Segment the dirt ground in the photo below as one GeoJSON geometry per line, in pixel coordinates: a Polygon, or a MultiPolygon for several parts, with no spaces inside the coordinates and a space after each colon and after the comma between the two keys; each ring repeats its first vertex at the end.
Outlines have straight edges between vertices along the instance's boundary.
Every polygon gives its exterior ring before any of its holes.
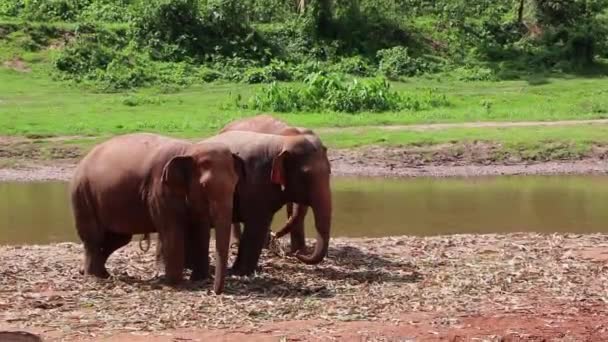
{"type": "MultiPolygon", "coordinates": [[[[508,235],[461,235],[423,238],[397,237],[378,239],[333,239],[327,261],[315,267],[300,264],[276,250],[264,252],[259,274],[252,277],[228,279],[227,293],[221,296],[212,295],[209,282],[192,284],[187,282],[176,290],[160,284],[152,250],[144,253],[134,243],[112,256],[107,267],[115,277],[105,281],[85,280],[76,272],[82,257],[81,245],[67,243],[45,246],[0,246],[0,341],[9,341],[2,331],[29,331],[52,341],[463,341],[608,341],[608,235],[562,235],[512,234],[508,235]]],[[[333,175],[341,176],[418,177],[478,176],[530,174],[605,174],[608,169],[606,148],[599,147],[583,158],[568,160],[523,160],[513,157],[496,158],[497,145],[477,143],[472,145],[446,145],[430,147],[370,147],[329,151],[333,175]]],[[[78,148],[59,144],[37,149],[30,139],[0,137],[0,181],[69,180],[82,151],[78,148]]]]}
{"type": "Polygon", "coordinates": [[[108,266],[114,277],[105,281],[85,280],[76,272],[83,255],[80,245],[67,243],[45,246],[0,246],[0,313],[0,330],[17,330],[34,332],[49,340],[82,341],[373,341],[607,341],[608,334],[608,235],[511,234],[507,235],[462,235],[431,237],[395,237],[376,239],[334,239],[327,260],[318,266],[306,266],[280,253],[280,247],[264,252],[259,273],[252,277],[230,277],[227,281],[227,292],[219,297],[210,293],[210,282],[186,283],[177,290],[160,284],[152,250],[141,251],[136,242],[112,256],[108,266]]]}
{"type": "MultiPolygon", "coordinates": [[[[515,157],[497,158],[498,146],[486,143],[464,144],[450,144],[428,147],[390,147],[376,146],[348,149],[333,149],[328,152],[332,167],[332,175],[337,176],[406,177],[454,177],[513,175],[599,174],[608,173],[608,147],[598,147],[582,158],[566,160],[524,160],[515,157]]],[[[69,180],[76,164],[84,153],[76,147],[51,147],[47,151],[35,150],[33,144],[17,140],[9,141],[0,139],[0,181],[26,181],[69,180]]]]}

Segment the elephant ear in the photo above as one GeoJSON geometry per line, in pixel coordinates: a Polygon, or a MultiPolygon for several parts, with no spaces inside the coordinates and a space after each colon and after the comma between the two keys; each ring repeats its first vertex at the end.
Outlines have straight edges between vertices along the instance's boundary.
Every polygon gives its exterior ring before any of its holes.
{"type": "Polygon", "coordinates": [[[194,161],[192,157],[188,156],[176,156],[169,161],[164,167],[162,175],[162,182],[172,188],[181,192],[186,192],[193,172],[194,161]]]}
{"type": "Polygon", "coordinates": [[[243,182],[246,180],[246,176],[245,163],[241,158],[241,157],[236,154],[233,154],[234,167],[239,179],[239,182],[243,182]]]}
{"type": "Polygon", "coordinates": [[[272,166],[271,177],[271,182],[282,186],[286,185],[285,163],[285,159],[289,153],[283,150],[278,156],[274,158],[272,166]]]}

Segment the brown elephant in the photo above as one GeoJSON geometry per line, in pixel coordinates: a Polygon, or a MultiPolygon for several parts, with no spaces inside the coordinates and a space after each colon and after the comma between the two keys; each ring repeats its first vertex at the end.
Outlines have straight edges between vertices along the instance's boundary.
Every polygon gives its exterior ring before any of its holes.
{"type": "Polygon", "coordinates": [[[183,274],[185,250],[189,250],[193,257],[191,280],[208,278],[210,225],[216,226],[216,264],[214,290],[217,294],[223,292],[228,257],[235,188],[243,169],[242,161],[231,153],[228,147],[220,143],[205,142],[197,144],[153,134],[140,133],[115,137],[95,147],[78,165],[70,186],[72,207],[77,231],[84,245],[85,252],[83,274],[104,278],[109,276],[105,264],[109,256],[117,249],[129,243],[133,234],[147,234],[158,231],[163,247],[163,256],[167,280],[171,285],[180,282],[183,274]]]}
{"type": "MultiPolygon", "coordinates": [[[[246,131],[271,134],[286,136],[309,135],[313,136],[315,139],[319,139],[312,130],[304,128],[290,126],[286,123],[267,114],[261,114],[255,116],[233,121],[222,129],[220,133],[231,131],[246,131]]],[[[291,240],[291,253],[298,253],[305,252],[306,248],[305,243],[305,236],[304,221],[308,210],[308,206],[288,202],[286,205],[287,216],[288,220],[278,232],[275,237],[279,238],[290,232],[291,240]]],[[[234,240],[238,243],[240,240],[240,226],[237,222],[233,227],[233,234],[234,240]]]]}
{"type": "Polygon", "coordinates": [[[308,264],[316,264],[322,261],[327,254],[330,236],[332,208],[330,181],[330,165],[327,155],[327,150],[317,136],[310,134],[286,135],[268,134],[246,131],[228,131],[202,141],[225,144],[243,160],[247,178],[239,182],[235,194],[235,211],[234,222],[244,222],[244,228],[236,260],[231,271],[238,275],[248,275],[254,272],[270,227],[274,214],[288,202],[311,207],[314,215],[317,237],[314,251],[309,255],[296,252],[296,257],[301,261],[308,264]]]}

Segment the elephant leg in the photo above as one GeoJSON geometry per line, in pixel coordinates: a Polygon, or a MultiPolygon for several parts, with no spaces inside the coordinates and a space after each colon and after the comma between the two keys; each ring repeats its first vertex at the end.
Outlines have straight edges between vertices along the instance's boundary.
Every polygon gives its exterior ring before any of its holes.
{"type": "Polygon", "coordinates": [[[157,236],[155,256],[156,267],[158,274],[161,271],[164,265],[162,246],[162,244],[160,238],[160,236],[157,236]]]}
{"type": "Polygon", "coordinates": [[[103,250],[102,245],[106,229],[100,225],[93,214],[90,208],[79,201],[74,203],[75,224],[77,232],[84,246],[84,259],[82,267],[78,270],[81,275],[91,275],[100,278],[106,278],[110,276],[105,268],[103,260],[103,250]]]}
{"type": "Polygon", "coordinates": [[[101,278],[105,278],[109,277],[105,264],[112,253],[118,249],[128,244],[131,240],[132,236],[127,234],[119,234],[107,231],[106,231],[103,236],[102,240],[92,244],[87,242],[84,243],[85,249],[85,255],[84,274],[89,274],[101,278]]]}
{"type": "Polygon", "coordinates": [[[245,222],[244,229],[236,260],[235,261],[230,272],[236,275],[249,275],[253,274],[256,268],[265,242],[268,235],[272,219],[272,215],[268,218],[245,222]]]}
{"type": "Polygon", "coordinates": [[[292,216],[291,222],[293,226],[290,232],[291,253],[306,252],[305,231],[305,217],[308,211],[308,207],[304,205],[300,204],[295,204],[295,216],[292,216]]]}
{"type": "Polygon", "coordinates": [[[106,232],[102,246],[102,262],[105,266],[107,260],[113,252],[122,247],[128,244],[132,240],[132,235],[128,234],[119,234],[111,232],[106,232]]]}
{"type": "Polygon", "coordinates": [[[111,275],[107,271],[105,267],[105,262],[102,262],[103,258],[102,254],[102,250],[98,242],[88,242],[83,242],[85,251],[83,267],[79,271],[80,274],[87,275],[91,275],[100,278],[107,278],[111,275]]]}
{"type": "Polygon", "coordinates": [[[241,224],[238,222],[234,222],[232,225],[232,230],[231,228],[232,236],[232,241],[231,245],[237,245],[237,247],[240,243],[241,237],[241,224]]]}
{"type": "Polygon", "coordinates": [[[263,249],[269,249],[271,238],[271,229],[268,229],[265,235],[263,247],[263,249]]]}
{"type": "Polygon", "coordinates": [[[209,275],[209,252],[210,230],[210,226],[207,224],[199,224],[190,229],[187,237],[185,241],[186,255],[185,254],[186,262],[186,267],[192,269],[192,273],[190,277],[190,281],[195,281],[207,279],[209,275]]]}
{"type": "Polygon", "coordinates": [[[160,232],[160,240],[162,244],[162,250],[165,269],[165,273],[168,283],[172,285],[179,283],[182,279],[185,261],[185,254],[186,254],[184,241],[185,235],[182,228],[176,225],[164,231],[160,232]]]}
{"type": "Polygon", "coordinates": [[[290,233],[291,253],[301,252],[305,252],[306,250],[304,223],[300,222],[301,223],[295,223],[293,228],[290,233]]]}

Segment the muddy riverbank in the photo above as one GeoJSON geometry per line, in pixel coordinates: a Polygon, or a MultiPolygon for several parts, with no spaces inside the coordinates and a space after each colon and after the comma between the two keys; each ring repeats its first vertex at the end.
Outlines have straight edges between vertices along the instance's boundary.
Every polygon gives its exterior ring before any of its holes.
{"type": "Polygon", "coordinates": [[[262,341],[291,340],[375,340],[390,338],[425,340],[459,340],[481,336],[490,341],[520,340],[524,338],[534,340],[571,341],[608,339],[608,235],[526,234],[495,234],[428,237],[396,237],[373,239],[333,239],[327,261],[315,267],[300,264],[276,250],[264,252],[259,275],[247,278],[232,277],[227,280],[227,293],[219,297],[210,292],[210,283],[185,284],[179,289],[168,288],[157,283],[153,251],[142,252],[135,241],[111,257],[108,266],[114,278],[105,281],[83,280],[77,271],[82,255],[81,245],[69,243],[41,246],[0,246],[0,329],[33,331],[51,339],[74,340],[159,341],[224,339],[230,341],[242,339],[262,341]]]}
{"type": "MultiPolygon", "coordinates": [[[[515,157],[498,159],[492,156],[486,144],[475,147],[469,147],[463,152],[458,152],[454,146],[436,146],[431,148],[393,147],[368,147],[349,149],[338,149],[330,150],[330,158],[332,165],[332,174],[336,176],[404,177],[458,177],[516,175],[564,175],[587,174],[608,174],[608,166],[605,150],[601,150],[583,157],[568,159],[524,160],[515,157]]],[[[58,153],[57,158],[45,159],[21,155],[14,156],[0,168],[0,181],[29,181],[66,180],[70,179],[75,166],[82,154],[69,148],[69,156],[58,153]]]]}

